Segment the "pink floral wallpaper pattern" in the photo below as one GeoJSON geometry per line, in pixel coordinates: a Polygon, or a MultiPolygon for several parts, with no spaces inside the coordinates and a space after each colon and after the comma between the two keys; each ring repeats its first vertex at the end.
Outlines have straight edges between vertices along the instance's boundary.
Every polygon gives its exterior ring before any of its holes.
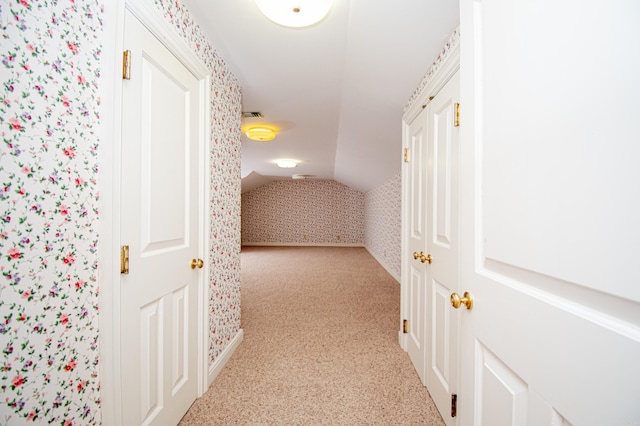
{"type": "Polygon", "coordinates": [[[309,180],[303,181],[281,180],[257,188],[242,195],[242,243],[248,245],[266,244],[317,245],[336,244],[363,245],[394,278],[400,280],[401,224],[401,177],[398,173],[378,187],[364,194],[349,188],[333,180],[309,180]]]}
{"type": "MultiPolygon", "coordinates": [[[[0,131],[3,140],[0,155],[0,382],[0,426],[31,422],[67,425],[101,424],[100,402],[98,322],[98,236],[95,225],[99,219],[99,199],[97,188],[99,173],[100,80],[101,76],[104,4],[97,0],[14,0],[0,3],[1,48],[0,131]]],[[[156,5],[212,70],[211,105],[211,219],[210,334],[209,357],[213,363],[239,330],[240,170],[240,86],[180,2],[156,0],[156,5]]]]}
{"type": "Polygon", "coordinates": [[[365,247],[396,280],[400,281],[401,268],[401,176],[399,172],[377,187],[365,193],[365,219],[364,223],[365,231],[365,247]]]}
{"type": "Polygon", "coordinates": [[[2,150],[0,154],[0,272],[0,424],[49,423],[63,425],[100,423],[100,400],[98,331],[97,244],[98,195],[97,190],[100,107],[99,86],[102,63],[102,25],[103,7],[100,1],[18,0],[0,3],[1,43],[0,132],[2,136],[2,150]]]}
{"type": "Polygon", "coordinates": [[[277,180],[242,194],[242,244],[270,244],[268,243],[310,245],[335,244],[364,245],[364,194],[332,180],[277,180]]]}

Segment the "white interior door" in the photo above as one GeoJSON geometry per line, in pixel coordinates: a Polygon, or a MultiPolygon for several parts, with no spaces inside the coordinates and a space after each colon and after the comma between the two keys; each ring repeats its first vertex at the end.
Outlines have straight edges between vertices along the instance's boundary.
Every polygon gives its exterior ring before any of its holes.
{"type": "Polygon", "coordinates": [[[473,310],[461,309],[461,384],[459,414],[464,425],[640,425],[640,315],[640,275],[637,258],[640,251],[640,168],[637,164],[640,153],[640,48],[640,2],[616,0],[608,2],[558,1],[462,0],[461,7],[462,58],[461,95],[463,110],[461,129],[461,287],[475,297],[473,310]]]}
{"type": "Polygon", "coordinates": [[[428,271],[425,263],[421,261],[420,254],[424,254],[427,246],[427,158],[428,152],[427,109],[423,109],[421,113],[413,120],[405,131],[405,138],[409,153],[405,183],[406,184],[404,205],[405,213],[405,234],[404,238],[407,255],[404,256],[405,279],[404,292],[405,310],[404,315],[407,322],[406,333],[406,350],[423,384],[426,383],[425,369],[426,363],[426,298],[428,271]]]}
{"type": "Polygon", "coordinates": [[[458,312],[450,308],[450,294],[458,291],[458,261],[459,257],[458,210],[458,184],[459,162],[458,129],[455,122],[456,105],[459,101],[459,76],[457,72],[428,105],[428,140],[429,152],[427,229],[428,241],[427,248],[433,259],[429,267],[427,291],[427,351],[426,384],[430,394],[447,425],[452,425],[456,423],[455,413],[452,413],[452,394],[457,392],[458,346],[458,312]]]}
{"type": "Polygon", "coordinates": [[[199,81],[128,11],[125,17],[125,46],[131,53],[131,79],[123,82],[122,190],[121,243],[129,246],[129,273],[121,278],[122,403],[124,424],[176,424],[197,396],[197,317],[199,269],[191,269],[190,260],[198,258],[199,240],[198,191],[199,81]]]}

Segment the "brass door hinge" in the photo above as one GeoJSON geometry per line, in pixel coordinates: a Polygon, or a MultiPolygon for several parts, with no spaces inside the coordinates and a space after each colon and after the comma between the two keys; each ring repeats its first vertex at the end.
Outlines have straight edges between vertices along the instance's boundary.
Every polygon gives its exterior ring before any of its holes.
{"type": "Polygon", "coordinates": [[[120,267],[121,266],[120,270],[121,274],[129,274],[129,247],[128,245],[124,245],[122,246],[121,247],[121,259],[120,257],[121,263],[120,267]]]}
{"type": "Polygon", "coordinates": [[[409,330],[408,329],[408,320],[404,319],[406,320],[403,320],[403,333],[406,334],[407,334],[409,330]]]}
{"type": "Polygon", "coordinates": [[[130,80],[131,64],[131,52],[130,50],[127,50],[123,51],[123,63],[122,74],[122,78],[126,80],[130,80]]]}
{"type": "Polygon", "coordinates": [[[459,127],[460,125],[460,103],[455,103],[454,110],[454,127],[459,127]]]}
{"type": "Polygon", "coordinates": [[[457,415],[457,394],[451,394],[451,417],[456,417],[457,415]]]}
{"type": "Polygon", "coordinates": [[[404,162],[409,162],[410,160],[410,149],[408,148],[404,148],[404,162]]]}

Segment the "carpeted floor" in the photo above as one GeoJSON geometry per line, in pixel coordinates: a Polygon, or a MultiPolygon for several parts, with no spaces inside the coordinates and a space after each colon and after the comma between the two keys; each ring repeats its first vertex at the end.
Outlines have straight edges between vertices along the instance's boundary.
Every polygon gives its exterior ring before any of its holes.
{"type": "Polygon", "coordinates": [[[398,344],[400,286],[364,248],[307,247],[244,247],[241,256],[242,327],[244,331],[244,340],[205,395],[196,401],[181,422],[181,426],[196,425],[444,425],[426,389],[422,385],[407,355],[398,344]]]}

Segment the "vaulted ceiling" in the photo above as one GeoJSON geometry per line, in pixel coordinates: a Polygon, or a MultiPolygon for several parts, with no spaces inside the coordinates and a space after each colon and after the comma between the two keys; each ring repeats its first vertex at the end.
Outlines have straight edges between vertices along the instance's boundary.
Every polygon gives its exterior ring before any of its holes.
{"type": "Polygon", "coordinates": [[[451,0],[336,0],[328,16],[316,25],[300,29],[285,28],[272,22],[262,15],[253,0],[182,0],[243,87],[243,111],[261,113],[263,118],[243,118],[243,124],[268,123],[279,128],[277,138],[269,142],[255,142],[242,135],[242,164],[243,192],[276,178],[291,178],[292,174],[307,175],[311,178],[332,179],[363,192],[374,188],[401,170],[401,120],[403,108],[443,46],[459,22],[458,1],[451,0]],[[281,169],[274,163],[279,159],[293,159],[299,163],[295,169],[281,169]]]}

